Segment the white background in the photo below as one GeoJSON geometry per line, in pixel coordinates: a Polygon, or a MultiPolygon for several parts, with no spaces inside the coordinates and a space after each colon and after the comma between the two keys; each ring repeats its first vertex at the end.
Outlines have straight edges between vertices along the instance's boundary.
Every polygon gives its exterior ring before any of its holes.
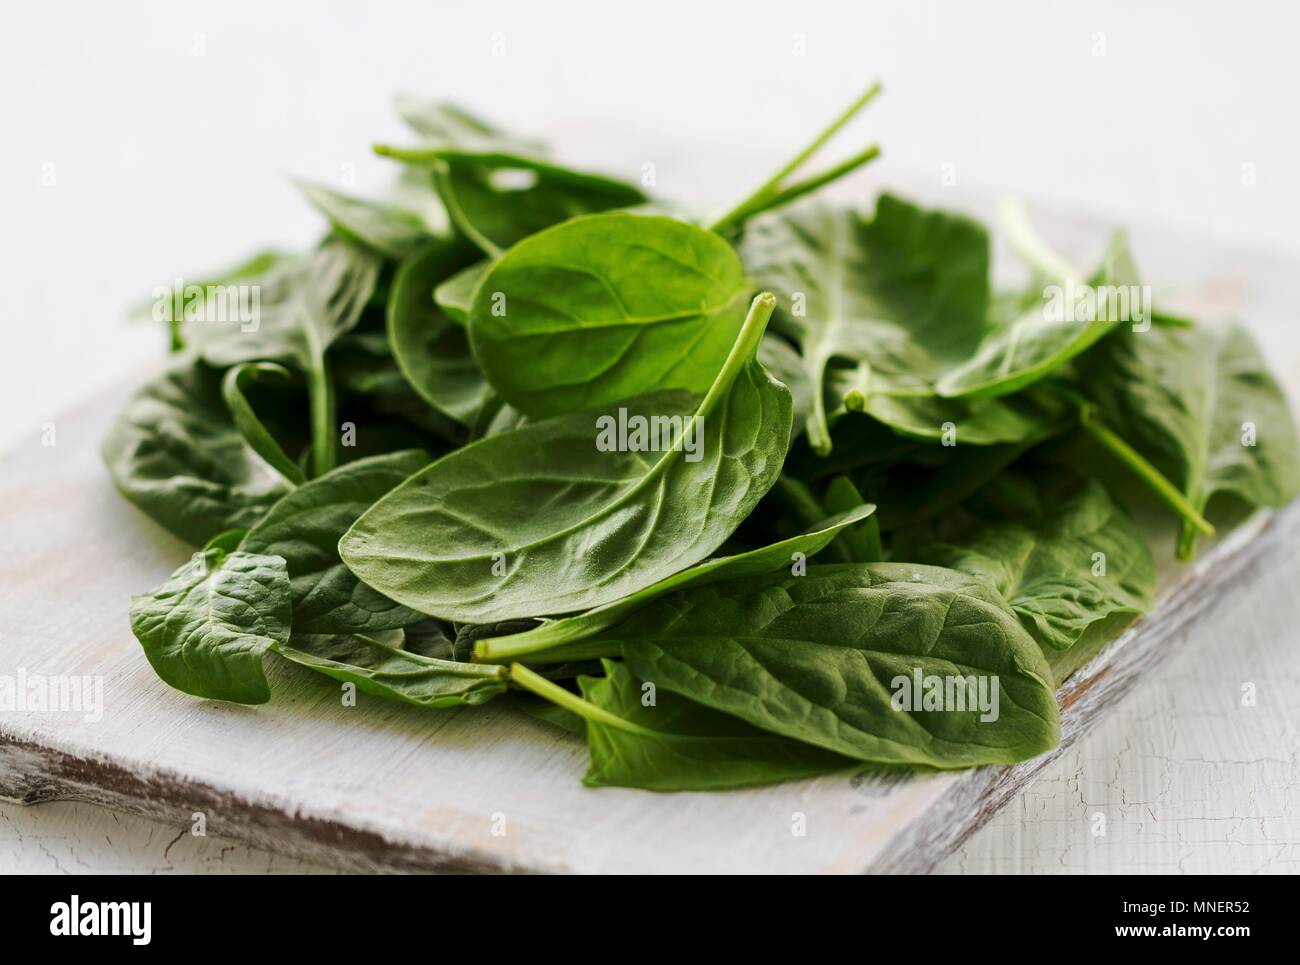
{"type": "MultiPolygon", "coordinates": [[[[943,170],[955,170],[954,206],[965,193],[1014,195],[1122,224],[1156,225],[1263,250],[1300,255],[1300,73],[1294,48],[1300,19],[1285,3],[1179,4],[919,3],[278,3],[224,2],[7,5],[0,39],[0,447],[30,435],[78,399],[154,363],[165,343],[154,324],[125,321],[125,309],[177,274],[196,276],[261,246],[310,244],[322,225],[284,178],[293,173],[335,183],[350,164],[360,192],[382,190],[392,165],[368,154],[370,142],[402,137],[389,100],[398,90],[455,99],[516,130],[555,135],[563,155],[636,178],[641,161],[655,161],[661,194],[724,205],[746,192],[875,78],[887,90],[829,153],[840,155],[877,140],[885,157],[855,177],[863,202],[891,181],[940,185],[943,170]],[[803,34],[807,54],[795,57],[796,34],[803,34]]],[[[1206,760],[1171,723],[1179,708],[1135,700],[1101,745],[1094,739],[948,865],[973,870],[998,869],[1005,842],[1025,833],[1039,868],[1092,866],[1066,858],[1081,810],[1108,797],[1141,817],[1142,776],[1127,784],[1112,759],[1206,760]],[[1160,726],[1131,746],[1129,734],[1153,715],[1160,726]]],[[[58,845],[57,811],[37,822],[7,807],[4,826],[71,850],[64,865],[98,866],[82,846],[58,845]]],[[[1276,853],[1261,822],[1256,867],[1295,863],[1294,849],[1276,853]]],[[[1220,810],[1252,829],[1252,804],[1227,801],[1220,810]]],[[[1174,871],[1183,841],[1143,867],[1174,871]]],[[[1183,672],[1214,687],[1210,654],[1183,672]]],[[[1240,829],[1209,825],[1208,835],[1226,847],[1240,829]]],[[[1294,747],[1290,764],[1265,785],[1295,784],[1294,747]]],[[[1215,772],[1220,786],[1246,785],[1237,775],[1215,772]]]]}
{"type": "Polygon", "coordinates": [[[162,345],[151,325],[123,323],[124,310],[179,273],[193,277],[265,244],[303,245],[321,226],[284,177],[293,173],[336,182],[345,164],[354,165],[359,190],[381,190],[392,166],[368,153],[370,142],[402,135],[388,104],[397,90],[457,99],[520,131],[557,132],[572,157],[628,171],[641,160],[657,161],[661,193],[725,204],[758,182],[874,78],[887,90],[835,148],[842,153],[878,139],[886,156],[858,177],[863,200],[893,178],[939,182],[944,164],[956,165],[956,188],[1001,192],[1097,213],[1118,223],[1165,223],[1204,235],[1300,253],[1300,132],[1295,42],[1298,19],[1283,3],[1077,3],[425,3],[53,3],[9,5],[0,36],[0,306],[4,367],[0,375],[0,444],[15,442],[58,414],[74,397],[115,381],[162,345]],[[1243,164],[1254,165],[1255,186],[1242,185],[1243,164]],[[807,54],[794,57],[795,34],[803,34],[807,54]],[[494,34],[504,38],[505,56],[493,56],[494,34]]]}

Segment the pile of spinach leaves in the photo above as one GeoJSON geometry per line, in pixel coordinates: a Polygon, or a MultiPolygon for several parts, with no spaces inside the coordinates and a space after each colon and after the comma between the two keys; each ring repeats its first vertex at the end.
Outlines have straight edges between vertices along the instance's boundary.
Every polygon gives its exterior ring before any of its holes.
{"type": "Polygon", "coordinates": [[[882,194],[869,214],[808,197],[879,154],[872,145],[815,174],[799,174],[814,154],[878,93],[873,86],[770,179],[714,219],[685,219],[632,183],[564,166],[543,145],[507,134],[454,106],[403,99],[411,144],[376,148],[403,165],[391,195],[375,201],[301,183],[330,230],[312,251],[259,253],[169,316],[172,363],[127,403],[102,450],[115,484],[131,502],[198,551],[157,588],[132,599],[130,624],[160,678],[189,695],[249,703],[268,701],[267,652],[374,696],[432,708],[466,707],[502,697],[589,742],[588,783],[667,790],[731,788],[868,765],[945,768],[1024,761],[1059,742],[1058,682],[1154,602],[1157,578],[1146,532],[1129,512],[1158,510],[1186,560],[1217,517],[1290,501],[1300,487],[1300,458],[1287,402],[1246,331],[1151,314],[1145,327],[1092,316],[1064,322],[1043,309],[1047,285],[1138,285],[1124,236],[1116,236],[1091,274],[1076,271],[1014,218],[1009,229],[1033,276],[1021,292],[991,289],[988,232],[973,220],[882,194]],[[223,318],[218,301],[227,285],[258,286],[258,324],[223,318]],[[646,444],[635,425],[664,427],[657,444],[646,444]],[[976,689],[992,681],[998,697],[991,713],[976,689]]]}

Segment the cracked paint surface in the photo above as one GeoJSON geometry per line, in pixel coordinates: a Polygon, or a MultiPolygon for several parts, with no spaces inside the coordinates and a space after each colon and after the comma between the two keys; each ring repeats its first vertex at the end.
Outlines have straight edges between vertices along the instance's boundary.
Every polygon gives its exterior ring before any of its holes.
{"type": "Polygon", "coordinates": [[[1300,559],[1269,567],[1257,567],[1245,589],[1218,599],[1198,626],[1171,642],[1179,650],[1058,760],[935,870],[939,873],[1300,873],[1300,632],[1300,559]],[[1243,687],[1255,687],[1255,706],[1243,706],[1243,687]]]}

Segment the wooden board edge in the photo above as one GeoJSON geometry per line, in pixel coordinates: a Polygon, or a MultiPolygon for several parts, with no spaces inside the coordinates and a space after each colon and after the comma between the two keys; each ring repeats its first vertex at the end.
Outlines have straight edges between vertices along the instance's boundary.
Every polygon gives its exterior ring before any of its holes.
{"type": "Polygon", "coordinates": [[[137,773],[117,762],[79,755],[27,741],[0,731],[0,800],[25,806],[58,800],[80,801],[188,830],[196,813],[204,814],[208,832],[242,841],[258,848],[355,873],[549,873],[558,869],[531,867],[474,849],[444,850],[388,839],[378,832],[339,820],[295,813],[291,808],[252,798],[234,791],[162,771],[137,773]]]}

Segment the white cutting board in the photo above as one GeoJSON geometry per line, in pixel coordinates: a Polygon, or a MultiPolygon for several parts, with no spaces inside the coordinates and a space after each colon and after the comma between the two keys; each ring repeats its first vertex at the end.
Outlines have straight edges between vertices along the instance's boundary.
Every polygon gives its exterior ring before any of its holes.
{"type": "MultiPolygon", "coordinates": [[[[268,659],[274,698],[255,708],[198,700],[170,689],[151,672],[127,626],[128,596],[155,586],[191,552],[117,496],[99,462],[97,448],[127,387],[86,404],[57,421],[57,446],[31,439],[0,460],[0,674],[77,674],[103,677],[105,711],[101,721],[86,722],[80,714],[0,713],[0,797],[26,803],[73,797],[187,827],[201,813],[209,831],[303,858],[353,869],[405,870],[829,872],[926,871],[1022,788],[1053,755],[1014,767],[921,776],[888,782],[856,772],[746,791],[665,795],[631,790],[583,788],[584,744],[498,702],[470,710],[425,711],[358,694],[358,707],[341,707],[337,683],[268,659]]],[[[1300,506],[1260,515],[1165,582],[1160,607],[1061,688],[1063,747],[1074,741],[1169,651],[1172,640],[1223,593],[1248,580],[1250,567],[1290,551],[1300,533],[1300,506]]],[[[1292,390],[1300,383],[1300,342],[1292,326],[1300,270],[1281,259],[1140,231],[1133,237],[1141,266],[1152,278],[1187,282],[1174,307],[1244,317],[1264,341],[1271,364],[1292,390]]],[[[1047,235],[1072,255],[1096,251],[1103,232],[1083,220],[1055,217],[1042,222],[1047,235]]]]}

